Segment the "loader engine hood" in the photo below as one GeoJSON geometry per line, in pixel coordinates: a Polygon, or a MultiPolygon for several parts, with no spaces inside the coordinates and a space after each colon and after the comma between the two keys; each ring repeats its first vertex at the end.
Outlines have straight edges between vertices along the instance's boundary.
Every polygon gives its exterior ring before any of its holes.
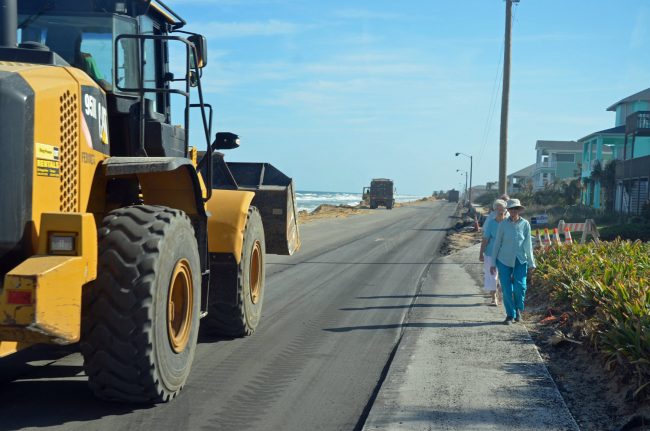
{"type": "Polygon", "coordinates": [[[27,252],[30,231],[28,223],[31,218],[32,206],[32,181],[34,141],[34,91],[18,73],[0,70],[0,274],[4,274],[24,258],[27,252]]]}

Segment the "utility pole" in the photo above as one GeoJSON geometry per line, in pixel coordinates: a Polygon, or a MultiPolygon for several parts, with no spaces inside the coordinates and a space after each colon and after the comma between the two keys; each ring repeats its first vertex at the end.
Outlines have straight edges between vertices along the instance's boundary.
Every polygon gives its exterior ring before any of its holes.
{"type": "Polygon", "coordinates": [[[460,152],[456,152],[455,155],[457,157],[460,155],[470,158],[470,162],[469,181],[469,193],[468,198],[470,205],[471,203],[472,191],[472,185],[473,165],[473,156],[471,155],[460,152]]]}
{"type": "Polygon", "coordinates": [[[508,130],[508,116],[509,104],[510,82],[511,50],[512,5],[520,0],[505,0],[506,4],[505,39],[504,56],[504,63],[502,101],[501,115],[500,138],[499,176],[499,194],[506,194],[507,186],[507,154],[508,144],[507,140],[508,130]]]}

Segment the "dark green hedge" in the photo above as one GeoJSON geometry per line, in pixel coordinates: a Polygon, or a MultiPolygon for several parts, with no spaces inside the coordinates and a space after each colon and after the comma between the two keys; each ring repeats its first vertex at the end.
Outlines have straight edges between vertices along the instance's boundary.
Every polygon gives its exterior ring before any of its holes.
{"type": "Polygon", "coordinates": [[[625,240],[640,240],[645,242],[650,241],[650,224],[624,224],[620,225],[616,225],[600,229],[600,236],[602,240],[611,241],[619,237],[625,240]]]}

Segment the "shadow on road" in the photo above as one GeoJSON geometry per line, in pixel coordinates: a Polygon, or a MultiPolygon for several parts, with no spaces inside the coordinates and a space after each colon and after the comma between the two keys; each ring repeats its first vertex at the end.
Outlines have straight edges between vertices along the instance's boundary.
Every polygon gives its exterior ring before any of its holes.
{"type": "Polygon", "coordinates": [[[81,365],[71,364],[59,364],[54,362],[76,352],[76,346],[63,348],[52,346],[37,346],[0,360],[0,415],[1,419],[0,430],[15,430],[31,427],[41,427],[61,425],[73,422],[82,422],[95,420],[108,416],[124,415],[138,409],[150,408],[148,406],[111,403],[97,399],[90,390],[81,365]]]}
{"type": "Polygon", "coordinates": [[[483,297],[484,295],[478,293],[476,294],[428,294],[406,295],[394,295],[372,296],[359,296],[355,299],[411,299],[416,297],[425,298],[448,298],[471,297],[483,297]]]}
{"type": "MultiPolygon", "coordinates": [[[[72,356],[78,354],[78,347],[74,345],[63,348],[56,346],[35,346],[0,360],[0,429],[4,431],[16,430],[33,427],[42,427],[59,426],[77,422],[89,422],[112,416],[119,416],[157,407],[153,405],[109,402],[96,398],[88,386],[87,378],[83,373],[81,358],[72,356]]],[[[200,331],[198,343],[213,343],[230,340],[230,338],[206,334],[200,331]]]]}
{"type": "Polygon", "coordinates": [[[400,324],[370,325],[333,328],[323,328],[324,331],[337,333],[350,332],[364,330],[381,330],[407,328],[462,328],[477,327],[502,325],[502,321],[496,321],[494,322],[469,322],[447,323],[427,323],[411,322],[400,324]]]}
{"type": "Polygon", "coordinates": [[[431,265],[440,266],[483,265],[482,262],[475,263],[473,262],[462,263],[444,262],[358,262],[316,261],[302,261],[304,262],[290,263],[283,263],[271,262],[266,264],[270,266],[276,265],[279,266],[296,266],[304,264],[333,265],[409,265],[431,265]]]}
{"type": "Polygon", "coordinates": [[[467,307],[471,307],[484,306],[484,303],[476,303],[472,304],[419,304],[393,305],[381,306],[359,307],[341,308],[338,310],[345,311],[351,311],[374,310],[380,310],[384,309],[388,310],[393,309],[425,308],[448,308],[467,307]]]}
{"type": "Polygon", "coordinates": [[[135,410],[148,408],[148,406],[109,403],[95,398],[88,387],[86,379],[72,380],[75,376],[66,376],[70,379],[65,379],[60,377],[56,380],[45,381],[41,380],[19,380],[3,384],[0,394],[0,415],[2,419],[1,429],[6,430],[16,430],[28,427],[42,427],[60,425],[72,422],[80,422],[96,420],[104,417],[128,414],[135,410]]]}

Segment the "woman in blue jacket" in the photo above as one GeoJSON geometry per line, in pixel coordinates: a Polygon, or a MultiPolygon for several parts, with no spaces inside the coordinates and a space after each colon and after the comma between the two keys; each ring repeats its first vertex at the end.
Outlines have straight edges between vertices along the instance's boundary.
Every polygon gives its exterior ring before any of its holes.
{"type": "Polygon", "coordinates": [[[506,312],[506,317],[504,324],[509,325],[514,321],[519,322],[523,311],[526,290],[527,274],[536,267],[533,252],[530,223],[521,217],[519,213],[525,209],[518,199],[510,199],[507,203],[507,208],[511,216],[499,224],[492,253],[496,260],[496,265],[491,267],[491,272],[496,273],[497,269],[502,290],[504,307],[506,312]]]}

